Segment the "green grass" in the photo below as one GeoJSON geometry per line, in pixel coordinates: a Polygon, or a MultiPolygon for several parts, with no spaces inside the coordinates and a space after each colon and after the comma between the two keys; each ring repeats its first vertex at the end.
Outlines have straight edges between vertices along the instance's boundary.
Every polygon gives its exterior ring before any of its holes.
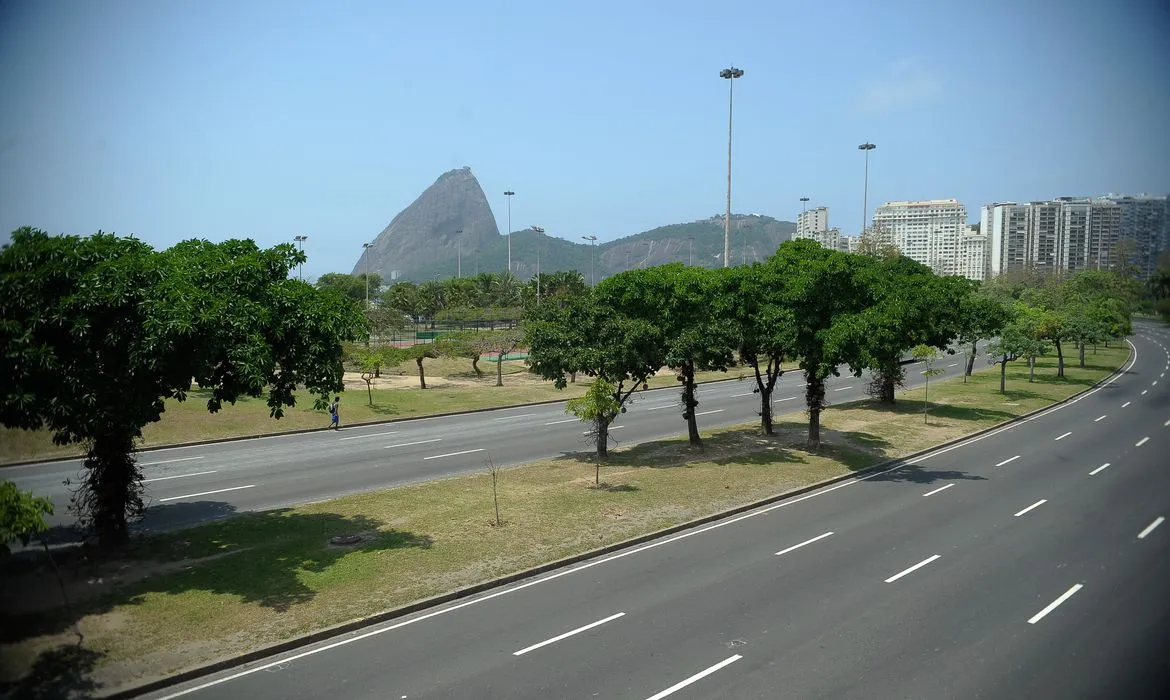
{"type": "MultiPolygon", "coordinates": [[[[892,409],[865,402],[826,410],[824,446],[816,453],[804,449],[807,428],[799,412],[782,416],[776,437],[763,436],[754,424],[704,433],[704,447],[694,450],[682,439],[657,441],[615,450],[601,471],[602,488],[593,488],[594,465],[591,454],[576,454],[502,471],[498,487],[503,526],[494,526],[489,475],[482,473],[243,516],[140,540],[121,558],[100,565],[76,560],[66,566],[75,598],[72,617],[57,609],[10,611],[0,619],[0,678],[11,679],[33,668],[39,682],[51,682],[54,667],[76,682],[124,686],[232,655],[720,511],[839,475],[985,427],[1080,391],[1124,362],[1126,350],[1114,349],[1091,357],[1087,369],[1069,367],[1066,380],[1053,380],[1050,360],[1042,360],[1036,374],[1044,380],[1029,384],[1023,364],[1010,367],[1007,397],[998,393],[998,368],[983,369],[968,381],[935,382],[931,387],[932,417],[924,430],[919,390],[903,392],[892,409]],[[329,546],[329,536],[361,532],[367,539],[353,548],[329,546]],[[81,648],[72,647],[71,623],[77,623],[85,637],[81,648]]],[[[44,574],[4,575],[3,601],[55,601],[55,582],[44,574]]]]}

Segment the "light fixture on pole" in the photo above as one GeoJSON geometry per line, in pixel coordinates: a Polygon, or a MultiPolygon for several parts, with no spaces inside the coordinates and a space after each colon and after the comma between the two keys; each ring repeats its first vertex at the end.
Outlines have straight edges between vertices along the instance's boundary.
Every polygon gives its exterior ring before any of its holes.
{"type": "MultiPolygon", "coordinates": [[[[538,235],[537,244],[536,273],[537,290],[536,288],[536,305],[540,306],[541,290],[540,267],[541,242],[538,235]]],[[[534,225],[530,229],[538,234],[542,234],[546,231],[542,227],[534,225]]]]}
{"type": "Polygon", "coordinates": [[[595,247],[597,236],[595,235],[585,235],[581,237],[585,240],[590,241],[591,249],[591,266],[590,283],[591,287],[595,286],[594,266],[595,252],[595,247]]]}
{"type": "Polygon", "coordinates": [[[507,198],[508,206],[508,222],[507,245],[507,268],[510,274],[512,270],[511,251],[510,234],[511,236],[511,213],[510,208],[511,198],[515,195],[514,191],[509,190],[504,192],[504,194],[507,198]]]}
{"type": "Polygon", "coordinates": [[[744,71],[733,66],[720,71],[720,77],[729,80],[729,110],[728,133],[728,159],[727,182],[727,203],[725,223],[724,262],[725,267],[729,266],[730,250],[731,187],[732,126],[733,88],[735,79],[744,76],[744,71]]]}
{"type": "Polygon", "coordinates": [[[802,203],[802,212],[806,211],[806,204],[809,200],[809,198],[807,197],[800,197],[799,201],[802,203]]]}
{"type": "MultiPolygon", "coordinates": [[[[298,251],[303,253],[303,242],[309,237],[306,235],[294,235],[294,240],[298,245],[298,251]]],[[[298,266],[299,270],[298,275],[299,279],[303,280],[303,261],[298,266]]]]}
{"type": "Polygon", "coordinates": [[[693,237],[688,237],[688,266],[693,266],[693,237]]]}
{"type": "Polygon", "coordinates": [[[371,248],[373,244],[369,242],[368,242],[362,244],[363,248],[364,274],[365,284],[366,308],[368,309],[370,305],[369,298],[369,288],[368,253],[369,248],[371,248]]]}
{"type": "Polygon", "coordinates": [[[875,144],[866,142],[858,146],[858,149],[864,151],[865,155],[865,172],[863,190],[863,215],[861,231],[861,235],[865,235],[866,226],[865,224],[867,216],[867,199],[868,177],[868,155],[870,151],[876,148],[875,144]]]}

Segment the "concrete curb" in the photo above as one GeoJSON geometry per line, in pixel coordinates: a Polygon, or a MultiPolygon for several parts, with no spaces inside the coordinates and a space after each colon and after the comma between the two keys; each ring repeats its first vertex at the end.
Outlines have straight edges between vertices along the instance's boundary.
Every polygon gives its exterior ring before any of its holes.
{"type": "Polygon", "coordinates": [[[364,618],[337,625],[237,656],[220,660],[161,679],[100,696],[114,700],[129,699],[247,664],[392,620],[524,580],[534,578],[544,573],[633,547],[654,540],[747,512],[839,483],[901,466],[910,466],[915,459],[942,449],[963,443],[1013,424],[1026,421],[1037,415],[1073,401],[1109,383],[1122,374],[1133,353],[1132,345],[1129,357],[1119,368],[1094,384],[1065,399],[1031,411],[1004,422],[939,444],[904,457],[885,461],[854,471],[693,520],[484,582],[412,603],[364,618]]]}
{"type": "MultiPolygon", "coordinates": [[[[234,442],[328,431],[333,429],[328,427],[309,428],[217,438],[162,445],[155,445],[138,451],[137,454],[148,454],[155,451],[187,447],[234,442]]],[[[565,402],[570,399],[561,398],[535,402],[497,406],[395,418],[347,424],[346,429],[391,424],[414,420],[466,415],[527,406],[540,406],[565,402]]],[[[39,458],[28,461],[0,464],[0,470],[7,468],[32,466],[43,464],[83,459],[84,455],[39,458]]],[[[698,382],[698,385],[713,384],[732,381],[740,381],[738,377],[698,382]]],[[[673,386],[652,388],[647,391],[654,391],[676,388],[673,386]]]]}

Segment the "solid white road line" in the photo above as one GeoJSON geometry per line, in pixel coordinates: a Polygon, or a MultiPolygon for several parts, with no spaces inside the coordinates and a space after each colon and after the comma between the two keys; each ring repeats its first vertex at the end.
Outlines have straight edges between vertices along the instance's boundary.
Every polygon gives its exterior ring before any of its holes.
{"type": "Polygon", "coordinates": [[[1055,438],[1056,441],[1059,441],[1067,437],[1073,433],[1069,431],[1055,438]]]}
{"type": "Polygon", "coordinates": [[[757,392],[752,392],[742,393],[730,395],[730,398],[736,398],[754,395],[757,392]]]}
{"type": "Polygon", "coordinates": [[[997,467],[1001,467],[1007,464],[1020,458],[1020,455],[1017,455],[1000,462],[995,465],[997,467]]]}
{"type": "Polygon", "coordinates": [[[957,363],[947,365],[948,369],[949,368],[957,366],[957,363]]]}
{"type": "Polygon", "coordinates": [[[953,483],[949,483],[949,484],[931,491],[922,495],[925,497],[930,496],[945,490],[955,485],[953,483]]]}
{"type": "Polygon", "coordinates": [[[238,490],[253,488],[255,484],[249,485],[222,489],[179,496],[158,499],[159,502],[165,502],[189,498],[193,498],[203,496],[238,490]]]}
{"type": "MultiPolygon", "coordinates": [[[[614,431],[612,430],[622,429],[627,426],[621,425],[611,425],[608,429],[608,431],[614,431]]],[[[585,431],[581,434],[585,435],[589,435],[592,431],[585,431]]]]}
{"type": "Polygon", "coordinates": [[[776,557],[795,550],[817,541],[825,538],[834,534],[833,532],[827,532],[820,535],[795,545],[789,547],[775,553],[776,557]]]}
{"type": "Polygon", "coordinates": [[[620,612],[613,615],[546,640],[514,652],[513,656],[519,656],[532,651],[601,625],[624,616],[625,612],[620,612]]]}
{"type": "Polygon", "coordinates": [[[216,470],[205,471],[186,474],[152,478],[143,480],[143,483],[149,483],[158,481],[175,479],[180,478],[184,478],[204,475],[216,473],[216,470]]]}
{"type": "Polygon", "coordinates": [[[1083,587],[1081,584],[1076,584],[1063,594],[1027,621],[1030,624],[1035,624],[1077,592],[1083,587]]]}
{"type": "Polygon", "coordinates": [[[509,420],[525,417],[529,417],[537,415],[533,413],[522,414],[510,415],[501,417],[493,418],[492,421],[509,420]]]}
{"type": "Polygon", "coordinates": [[[429,456],[422,459],[426,460],[437,459],[442,458],[456,456],[484,451],[485,448],[477,448],[475,449],[468,450],[438,455],[429,456]]]}
{"type": "Polygon", "coordinates": [[[1164,517],[1159,516],[1138,535],[1138,539],[1144,539],[1148,535],[1155,529],[1164,522],[1164,517]]]}
{"type": "Polygon", "coordinates": [[[737,654],[694,675],[646,699],[649,700],[660,700],[689,685],[705,677],[742,658],[742,656],[737,654]]]}
{"type": "Polygon", "coordinates": [[[436,442],[441,440],[441,438],[434,438],[436,439],[431,439],[412,442],[395,444],[393,445],[384,446],[384,449],[403,447],[436,442]]]}
{"type": "Polygon", "coordinates": [[[940,558],[942,556],[936,554],[920,562],[885,580],[886,583],[891,583],[940,558]]]}
{"type": "Polygon", "coordinates": [[[1148,442],[1150,438],[1148,436],[1141,439],[1136,443],[1135,442],[1135,447],[1139,447],[1143,445],[1147,442],[1148,442]]]}
{"type": "Polygon", "coordinates": [[[195,457],[190,457],[141,463],[136,465],[140,467],[151,466],[197,460],[204,459],[206,456],[197,456],[195,457]]]}
{"type": "Polygon", "coordinates": [[[1014,514],[1014,517],[1019,517],[1023,515],[1045,503],[1046,503],[1046,499],[1042,499],[1033,504],[1014,514]]]}
{"type": "Polygon", "coordinates": [[[1102,420],[1107,417],[1107,414],[1104,414],[1095,419],[1094,418],[1094,422],[1098,422],[1102,420]]]}
{"type": "Polygon", "coordinates": [[[667,405],[648,407],[644,409],[648,411],[660,410],[673,407],[678,404],[669,404],[667,405]]]}
{"type": "Polygon", "coordinates": [[[1103,464],[1099,467],[1091,471],[1088,475],[1094,475],[1102,471],[1110,466],[1109,462],[1103,464]]]}
{"type": "Polygon", "coordinates": [[[342,441],[358,439],[363,439],[373,437],[383,436],[397,434],[401,431],[387,431],[389,432],[384,432],[361,435],[339,438],[339,441],[342,441]]]}
{"type": "Polygon", "coordinates": [[[777,399],[775,400],[776,402],[794,400],[801,397],[794,396],[793,397],[789,397],[777,399]]]}
{"type": "Polygon", "coordinates": [[[1121,407],[1123,408],[1128,407],[1131,403],[1132,402],[1128,401],[1124,403],[1123,403],[1121,407]]]}
{"type": "Polygon", "coordinates": [[[833,389],[834,392],[838,392],[847,390],[853,388],[852,384],[851,386],[843,387],[835,389],[833,389]]]}
{"type": "Polygon", "coordinates": [[[716,409],[708,411],[696,413],[696,417],[706,415],[712,414],[725,411],[722,409],[716,409]]]}
{"type": "Polygon", "coordinates": [[[580,418],[571,418],[567,419],[543,423],[545,426],[561,424],[580,421],[580,418]]]}

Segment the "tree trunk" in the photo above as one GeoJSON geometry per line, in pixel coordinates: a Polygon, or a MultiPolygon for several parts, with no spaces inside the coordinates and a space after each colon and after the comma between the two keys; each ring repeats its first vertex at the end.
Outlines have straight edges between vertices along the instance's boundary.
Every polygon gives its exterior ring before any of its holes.
{"type": "Polygon", "coordinates": [[[779,362],[770,361],[765,373],[761,374],[758,361],[754,356],[749,362],[753,368],[758,392],[761,400],[761,408],[760,413],[762,429],[765,435],[774,435],[774,426],[771,397],[774,391],[775,382],[782,373],[779,362]],[[766,374],[767,380],[763,379],[766,374]]]}
{"type": "Polygon", "coordinates": [[[97,436],[90,445],[84,464],[85,473],[80,488],[71,500],[71,507],[83,525],[90,526],[102,546],[117,546],[129,541],[129,521],[138,517],[143,513],[141,476],[133,452],[134,431],[129,429],[122,432],[112,432],[97,436]]]}
{"type": "Polygon", "coordinates": [[[700,446],[702,442],[697,426],[697,421],[695,413],[698,402],[695,396],[694,365],[693,361],[689,360],[684,362],[681,370],[683,382],[683,393],[684,417],[687,422],[689,444],[693,446],[700,446]]]}
{"type": "Polygon", "coordinates": [[[480,377],[484,374],[482,370],[478,367],[478,363],[480,359],[479,355],[472,358],[472,364],[473,370],[477,377],[480,377]]]}
{"type": "Polygon", "coordinates": [[[420,385],[420,389],[426,389],[425,376],[423,364],[424,358],[420,356],[415,358],[418,369],[420,385]]]}
{"type": "Polygon", "coordinates": [[[599,475],[601,463],[607,458],[609,420],[602,418],[597,419],[596,441],[596,463],[595,484],[599,484],[599,475]]]}
{"type": "Polygon", "coordinates": [[[1028,357],[1029,365],[1029,383],[1034,383],[1035,356],[1028,357]]]}
{"type": "Polygon", "coordinates": [[[497,366],[496,379],[497,377],[496,387],[503,387],[502,377],[502,373],[503,351],[497,353],[496,362],[497,366]]]}
{"type": "Polygon", "coordinates": [[[1054,341],[1058,356],[1058,367],[1057,378],[1064,378],[1064,363],[1062,346],[1059,340],[1054,341]]]}
{"type": "Polygon", "coordinates": [[[1001,367],[1000,386],[1000,392],[1006,395],[1006,391],[1005,387],[1006,383],[1006,364],[1008,360],[1006,356],[1001,359],[1000,363],[1001,367]]]}
{"type": "Polygon", "coordinates": [[[366,381],[367,385],[368,393],[369,406],[373,406],[372,397],[372,381],[368,380],[366,381]]]}
{"type": "Polygon", "coordinates": [[[575,383],[576,379],[577,373],[576,371],[570,373],[570,383],[575,383]]]}
{"type": "Polygon", "coordinates": [[[809,415],[809,424],[808,443],[811,448],[818,449],[820,445],[820,414],[824,404],[825,389],[824,384],[824,379],[815,377],[806,372],[806,405],[809,415]]]}
{"type": "Polygon", "coordinates": [[[966,377],[971,376],[973,372],[974,365],[978,354],[977,345],[977,341],[973,341],[971,345],[971,352],[968,356],[964,375],[964,382],[966,382],[966,377]]]}
{"type": "Polygon", "coordinates": [[[924,407],[923,411],[924,415],[924,424],[928,423],[928,408],[929,376],[926,379],[924,390],[924,407]]]}
{"type": "Polygon", "coordinates": [[[1079,367],[1084,369],[1085,365],[1086,344],[1083,341],[1079,345],[1079,367]]]}

